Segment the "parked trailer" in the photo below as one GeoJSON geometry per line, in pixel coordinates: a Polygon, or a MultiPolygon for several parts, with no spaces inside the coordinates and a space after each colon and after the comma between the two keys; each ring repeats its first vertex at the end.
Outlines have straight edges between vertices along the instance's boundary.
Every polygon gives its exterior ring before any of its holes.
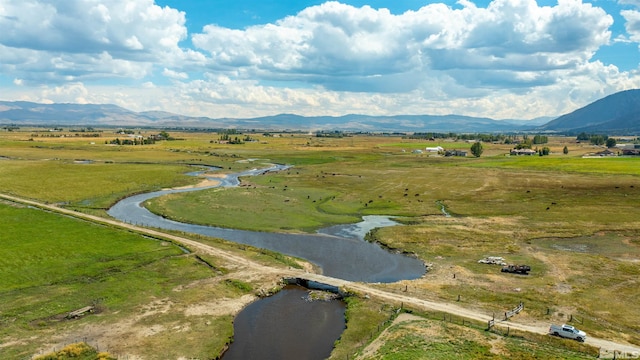
{"type": "Polygon", "coordinates": [[[505,265],[501,270],[501,272],[514,273],[528,275],[528,274],[531,269],[531,267],[527,265],[505,265]]]}

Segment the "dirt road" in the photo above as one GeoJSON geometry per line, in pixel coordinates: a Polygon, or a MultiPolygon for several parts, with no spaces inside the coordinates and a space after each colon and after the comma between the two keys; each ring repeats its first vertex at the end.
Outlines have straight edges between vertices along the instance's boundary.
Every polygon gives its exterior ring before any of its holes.
{"type": "MultiPolygon", "coordinates": [[[[370,284],[352,282],[295,269],[281,269],[265,266],[229,252],[182,237],[117,221],[110,219],[78,212],[51,205],[4,194],[0,194],[1,199],[24,204],[94,222],[132,230],[140,233],[167,239],[186,245],[192,249],[221,258],[246,271],[250,271],[261,274],[269,273],[283,277],[302,278],[330,285],[353,290],[359,293],[385,300],[393,304],[434,311],[442,312],[469,319],[484,322],[491,320],[493,316],[473,309],[469,309],[452,303],[432,301],[386,291],[376,288],[370,284]]],[[[599,348],[605,353],[612,353],[616,351],[630,358],[640,358],[640,347],[627,344],[589,337],[585,343],[599,348]]],[[[541,334],[547,334],[549,323],[525,324],[509,321],[496,321],[496,325],[527,332],[541,334]]]]}

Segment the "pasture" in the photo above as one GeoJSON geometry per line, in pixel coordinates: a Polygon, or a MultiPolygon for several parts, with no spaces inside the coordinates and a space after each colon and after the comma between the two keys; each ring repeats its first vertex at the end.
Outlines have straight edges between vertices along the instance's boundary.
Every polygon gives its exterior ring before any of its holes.
{"type": "MultiPolygon", "coordinates": [[[[640,224],[637,207],[640,196],[640,158],[585,158],[581,156],[597,149],[568,138],[550,138],[551,156],[507,156],[511,145],[486,143],[481,158],[463,158],[416,154],[412,150],[439,145],[447,149],[469,149],[467,142],[410,140],[395,136],[362,135],[339,138],[319,138],[306,134],[283,134],[276,136],[252,135],[257,141],[240,144],[219,144],[215,133],[175,133],[176,140],[141,146],[105,146],[104,141],[118,135],[105,131],[100,139],[32,136],[34,132],[26,131],[0,133],[0,192],[61,204],[77,210],[104,216],[109,206],[127,194],[198,183],[199,179],[185,174],[199,164],[220,167],[216,174],[261,167],[270,162],[292,165],[288,171],[243,179],[240,188],[214,189],[172,195],[149,202],[150,209],[171,218],[225,227],[270,231],[311,232],[328,225],[351,222],[363,215],[378,214],[394,216],[405,225],[373,231],[368,238],[393,249],[414,254],[429,264],[429,272],[421,279],[377,286],[386,289],[429,299],[460,302],[466,306],[500,314],[523,301],[526,310],[517,316],[517,321],[543,323],[575,321],[592,336],[613,339],[620,338],[640,346],[640,315],[638,277],[640,273],[640,224]],[[533,269],[528,276],[501,273],[498,266],[477,263],[486,256],[501,256],[511,263],[529,264],[533,269]],[[248,210],[256,221],[247,221],[248,210]],[[616,301],[601,301],[615,295],[616,301]],[[565,145],[570,153],[561,153],[565,145]]],[[[203,295],[186,284],[205,283],[221,298],[242,296],[246,292],[219,280],[223,275],[215,273],[172,245],[127,234],[80,222],[46,220],[58,216],[2,204],[0,210],[7,213],[0,220],[30,215],[33,220],[3,224],[14,249],[4,248],[2,269],[13,269],[34,282],[40,258],[52,279],[25,288],[4,278],[0,291],[14,297],[1,312],[4,325],[19,319],[24,332],[40,322],[43,332],[54,333],[64,328],[48,319],[101,298],[95,284],[119,276],[105,312],[114,320],[153,299],[174,299],[175,289],[187,287],[194,303],[203,295]],[[67,242],[70,249],[83,249],[75,266],[59,261],[69,249],[55,244],[67,242]],[[134,286],[142,288],[139,295],[126,305],[116,300],[134,286]],[[126,242],[113,248],[100,246],[100,239],[126,242]],[[21,303],[21,298],[34,299],[45,293],[56,294],[37,301],[21,303]],[[23,244],[18,239],[36,237],[43,243],[23,244]],[[83,293],[71,304],[67,291],[83,293]],[[76,242],[91,237],[91,246],[81,246],[76,242]],[[99,259],[115,259],[111,266],[99,259]],[[26,259],[15,254],[31,254],[26,259]],[[24,232],[27,224],[33,233],[24,232]]],[[[379,317],[357,316],[375,310],[381,304],[353,303],[350,324],[335,352],[335,359],[365,348],[360,334],[379,326],[379,317]]],[[[159,320],[166,326],[180,322],[174,312],[147,318],[149,329],[159,320]]],[[[229,314],[208,320],[219,327],[222,338],[229,338],[229,314]]],[[[390,355],[403,345],[390,338],[381,349],[390,355]]],[[[275,263],[283,259],[256,251],[251,256],[275,263]]],[[[536,348],[536,352],[566,346],[557,340],[536,348]]],[[[458,330],[448,328],[435,331],[448,339],[457,337],[458,330]]],[[[199,239],[231,250],[238,247],[211,239],[199,239]]],[[[34,350],[31,343],[12,353],[17,356],[34,350]]],[[[3,333],[2,343],[20,338],[3,333]]],[[[201,325],[191,324],[193,333],[202,330],[201,325]]],[[[425,324],[432,332],[441,325],[425,324]]],[[[255,289],[265,279],[256,279],[255,289]]],[[[483,346],[492,342],[478,339],[483,346]]],[[[506,342],[502,348],[517,346],[506,342]]]]}
{"type": "Polygon", "coordinates": [[[176,245],[161,239],[152,239],[121,230],[117,230],[6,202],[0,202],[0,223],[3,230],[0,252],[0,334],[2,359],[22,359],[78,341],[85,341],[92,345],[123,353],[130,347],[136,348],[135,352],[155,356],[160,353],[171,356],[191,353],[194,357],[206,356],[205,348],[222,350],[232,333],[230,318],[203,315],[199,320],[181,315],[185,311],[176,311],[170,315],[164,313],[171,304],[189,305],[209,293],[216,294],[212,298],[243,295],[242,291],[219,281],[220,274],[214,273],[191,254],[186,253],[176,245]],[[164,338],[145,339],[145,345],[153,348],[148,350],[135,343],[145,336],[143,326],[159,329],[177,324],[184,326],[193,342],[181,337],[177,341],[164,338]],[[86,306],[95,306],[95,312],[77,319],[66,319],[67,313],[86,306]],[[201,289],[175,289],[195,282],[203,283],[201,289]],[[200,331],[205,321],[213,324],[207,329],[209,337],[200,331]],[[65,334],[73,332],[83,328],[75,338],[68,338],[65,334]],[[118,347],[110,344],[115,341],[121,343],[118,347]],[[41,340],[33,341],[36,334],[41,340]]]}

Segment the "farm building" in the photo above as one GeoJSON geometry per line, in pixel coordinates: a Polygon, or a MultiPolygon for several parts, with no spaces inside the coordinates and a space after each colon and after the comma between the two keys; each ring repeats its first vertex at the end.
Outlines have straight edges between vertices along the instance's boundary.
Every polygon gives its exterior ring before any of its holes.
{"type": "Polygon", "coordinates": [[[534,155],[538,153],[536,151],[531,149],[524,148],[522,149],[513,149],[510,151],[510,155],[534,155]]]}

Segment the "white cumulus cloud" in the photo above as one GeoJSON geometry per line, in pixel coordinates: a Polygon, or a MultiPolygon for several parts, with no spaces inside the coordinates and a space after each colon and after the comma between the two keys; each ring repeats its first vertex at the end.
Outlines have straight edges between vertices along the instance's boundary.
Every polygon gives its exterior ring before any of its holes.
{"type": "Polygon", "coordinates": [[[165,68],[162,74],[166,77],[172,78],[175,79],[182,79],[180,80],[188,79],[188,74],[184,72],[179,72],[165,68]]]}
{"type": "Polygon", "coordinates": [[[187,56],[177,43],[187,38],[184,13],[167,7],[162,8],[156,5],[153,0],[112,0],[108,1],[86,0],[20,0],[0,0],[0,62],[3,70],[17,72],[27,81],[63,82],[89,78],[122,76],[135,78],[146,75],[153,63],[182,61],[187,56]]]}
{"type": "Polygon", "coordinates": [[[632,10],[624,10],[620,12],[626,21],[625,28],[631,41],[640,43],[640,11],[632,10]]]}
{"type": "Polygon", "coordinates": [[[552,71],[575,68],[588,61],[599,47],[610,42],[612,18],[601,9],[577,0],[561,0],[555,7],[540,6],[533,0],[495,0],[486,8],[479,8],[469,2],[461,2],[462,8],[456,9],[440,4],[427,5],[418,10],[395,15],[384,9],[377,10],[367,6],[360,8],[335,2],[330,2],[308,8],[294,16],[287,17],[274,24],[254,26],[244,30],[232,30],[213,25],[205,27],[203,33],[193,35],[193,44],[210,54],[213,68],[242,68],[244,75],[266,79],[289,80],[321,85],[332,90],[391,92],[406,91],[424,86],[438,72],[444,72],[451,80],[477,87],[515,87],[545,85],[556,81],[552,71]]]}

